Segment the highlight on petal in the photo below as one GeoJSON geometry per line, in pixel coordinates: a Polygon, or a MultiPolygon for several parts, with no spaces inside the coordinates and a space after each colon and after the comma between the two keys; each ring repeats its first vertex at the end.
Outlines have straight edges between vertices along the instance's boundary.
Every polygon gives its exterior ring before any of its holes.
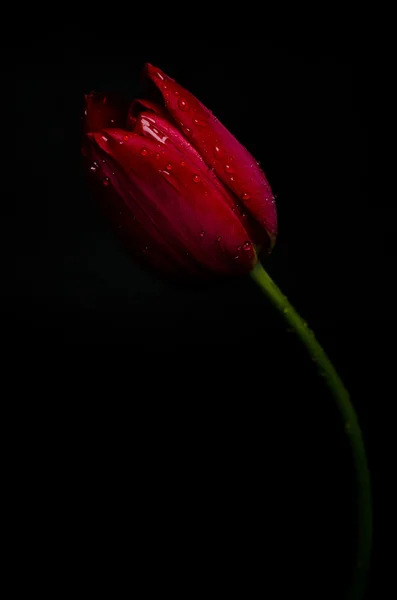
{"type": "Polygon", "coordinates": [[[145,112],[140,114],[137,118],[133,128],[134,133],[153,139],[162,144],[169,144],[174,146],[175,150],[181,153],[181,160],[184,155],[190,156],[191,160],[201,165],[205,164],[201,156],[190,143],[181,133],[178,129],[165,118],[161,116],[151,113],[145,112]]]}
{"type": "Polygon", "coordinates": [[[126,211],[134,214],[141,227],[160,242],[164,256],[171,258],[186,272],[204,273],[208,271],[218,275],[248,273],[257,262],[255,249],[243,224],[233,211],[234,201],[222,186],[214,184],[214,177],[203,164],[201,168],[188,156],[183,156],[174,146],[161,144],[152,139],[120,129],[107,129],[102,132],[90,134],[89,139],[99,153],[103,153],[105,160],[117,167],[106,176],[109,180],[106,186],[116,191],[126,211]]]}
{"type": "Polygon", "coordinates": [[[84,133],[99,131],[105,128],[112,127],[124,127],[125,125],[128,103],[127,99],[119,95],[112,93],[100,93],[92,92],[85,95],[84,128],[84,133]]]}
{"type": "Polygon", "coordinates": [[[163,96],[164,104],[169,114],[187,138],[203,158],[209,168],[213,168],[217,176],[240,200],[252,216],[266,232],[273,248],[277,234],[277,213],[273,193],[265,175],[253,157],[248,151],[214,116],[198,99],[159,69],[147,63],[144,71],[163,96]]]}

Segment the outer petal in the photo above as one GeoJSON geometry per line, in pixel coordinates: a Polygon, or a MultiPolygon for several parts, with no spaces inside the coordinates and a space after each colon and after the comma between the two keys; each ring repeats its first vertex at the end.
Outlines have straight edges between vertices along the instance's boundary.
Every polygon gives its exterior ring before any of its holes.
{"type": "MultiPolygon", "coordinates": [[[[100,133],[91,134],[90,138],[98,153],[102,150],[117,170],[107,172],[107,187],[113,188],[121,198],[127,214],[134,214],[138,223],[155,242],[162,245],[162,250],[171,261],[177,256],[177,263],[185,268],[187,272],[205,271],[220,274],[246,273],[252,269],[257,259],[254,248],[243,225],[225,200],[226,191],[221,192],[213,183],[206,168],[201,169],[188,158],[169,144],[161,144],[153,140],[121,130],[108,129],[100,133]]],[[[147,244],[147,255],[151,254],[151,245],[147,244]]],[[[103,171],[98,175],[103,179],[103,171]]]]}
{"type": "Polygon", "coordinates": [[[161,93],[168,111],[188,139],[203,157],[207,165],[214,168],[216,174],[219,178],[244,204],[253,217],[265,228],[273,247],[277,233],[277,213],[273,194],[265,175],[249,152],[238,141],[214,116],[206,107],[189,92],[159,69],[147,63],[146,68],[148,76],[161,93]]]}
{"type": "Polygon", "coordinates": [[[85,95],[85,106],[84,133],[94,132],[109,127],[124,127],[126,121],[128,106],[128,101],[120,96],[108,93],[98,93],[92,92],[89,94],[85,95]]]}

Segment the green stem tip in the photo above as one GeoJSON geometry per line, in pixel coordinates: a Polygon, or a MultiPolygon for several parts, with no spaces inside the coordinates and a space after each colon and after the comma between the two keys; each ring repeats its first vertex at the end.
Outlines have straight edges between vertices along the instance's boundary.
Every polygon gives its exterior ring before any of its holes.
{"type": "Polygon", "coordinates": [[[366,588],[370,558],[372,538],[372,518],[370,478],[363,440],[357,416],[348,392],[330,360],[306,323],[295,310],[259,262],[251,272],[251,276],[276,309],[280,312],[287,323],[295,332],[305,346],[309,354],[316,365],[336,403],[344,425],[344,429],[348,437],[352,453],[355,472],[357,491],[357,542],[356,559],[348,598],[352,600],[363,600],[366,588]]]}

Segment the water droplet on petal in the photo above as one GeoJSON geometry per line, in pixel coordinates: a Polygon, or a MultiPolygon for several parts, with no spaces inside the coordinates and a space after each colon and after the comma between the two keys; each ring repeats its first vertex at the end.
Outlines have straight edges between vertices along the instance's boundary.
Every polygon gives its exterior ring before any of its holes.
{"type": "Polygon", "coordinates": [[[114,119],[110,119],[110,125],[114,125],[115,121],[114,119]]]}
{"type": "Polygon", "coordinates": [[[102,163],[106,163],[106,159],[102,159],[102,163]]]}
{"type": "Polygon", "coordinates": [[[250,251],[252,247],[252,243],[250,241],[246,241],[243,245],[243,250],[246,252],[250,251]]]}
{"type": "Polygon", "coordinates": [[[200,237],[204,237],[205,233],[204,229],[203,231],[200,232],[200,237]]]}
{"type": "Polygon", "coordinates": [[[163,87],[162,88],[163,90],[167,90],[168,88],[169,87],[165,84],[161,86],[163,87]]]}
{"type": "Polygon", "coordinates": [[[91,171],[96,172],[97,168],[97,167],[94,163],[90,168],[91,171]]]}
{"type": "Polygon", "coordinates": [[[246,218],[246,214],[244,212],[242,215],[242,218],[246,218]]]}
{"type": "Polygon", "coordinates": [[[110,183],[110,181],[108,177],[105,177],[103,180],[103,184],[104,186],[108,186],[110,183]]]}
{"type": "Polygon", "coordinates": [[[194,119],[193,121],[196,126],[199,127],[206,127],[207,125],[208,124],[203,121],[198,119],[194,119]]]}
{"type": "Polygon", "coordinates": [[[196,174],[192,176],[194,177],[192,178],[194,183],[198,183],[200,182],[200,178],[199,175],[196,174]]]}
{"type": "Polygon", "coordinates": [[[219,146],[214,146],[214,150],[215,154],[219,155],[218,154],[222,151],[221,150],[219,146]]]}
{"type": "Polygon", "coordinates": [[[186,163],[184,162],[186,161],[181,161],[180,166],[184,167],[186,163]]]}
{"type": "Polygon", "coordinates": [[[232,167],[228,164],[226,164],[224,168],[227,173],[232,173],[233,171],[232,167]]]}
{"type": "Polygon", "coordinates": [[[251,196],[246,191],[244,194],[243,192],[242,199],[245,200],[249,200],[251,196]]]}
{"type": "Polygon", "coordinates": [[[142,156],[146,156],[148,154],[148,150],[144,147],[142,149],[141,147],[140,153],[142,156]]]}
{"type": "Polygon", "coordinates": [[[161,153],[156,153],[155,157],[158,161],[159,160],[161,155],[159,154],[161,153]]]}
{"type": "Polygon", "coordinates": [[[104,141],[107,142],[108,140],[108,138],[103,135],[101,136],[104,141]]]}
{"type": "Polygon", "coordinates": [[[233,182],[234,181],[234,177],[232,176],[228,179],[233,182]]]}
{"type": "Polygon", "coordinates": [[[185,132],[189,134],[190,132],[191,134],[191,129],[187,127],[183,128],[185,129],[185,132]]]}
{"type": "Polygon", "coordinates": [[[218,236],[217,238],[217,242],[220,242],[222,240],[222,236],[218,236]]]}
{"type": "Polygon", "coordinates": [[[172,165],[171,163],[167,163],[166,168],[169,172],[170,171],[172,170],[172,165]]]}
{"type": "Polygon", "coordinates": [[[127,135],[123,136],[123,140],[126,141],[130,140],[129,139],[129,137],[130,136],[127,135]]]}
{"type": "Polygon", "coordinates": [[[174,91],[174,95],[177,97],[180,95],[178,91],[174,91]]]}
{"type": "Polygon", "coordinates": [[[188,111],[189,107],[188,103],[184,98],[180,98],[178,101],[178,105],[180,109],[180,110],[184,111],[188,111]]]}
{"type": "Polygon", "coordinates": [[[161,80],[164,80],[164,78],[162,74],[158,72],[157,73],[156,71],[155,76],[161,80]]]}

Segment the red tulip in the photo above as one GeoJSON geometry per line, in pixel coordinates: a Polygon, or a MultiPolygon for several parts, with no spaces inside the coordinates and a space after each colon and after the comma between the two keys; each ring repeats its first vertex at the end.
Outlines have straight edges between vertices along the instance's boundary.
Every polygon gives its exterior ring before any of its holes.
{"type": "Polygon", "coordinates": [[[257,264],[257,251],[263,247],[270,251],[274,244],[277,232],[277,217],[273,194],[265,176],[252,156],[212,114],[191,94],[157,68],[147,64],[145,73],[161,93],[162,105],[146,100],[134,100],[128,111],[124,102],[110,95],[92,93],[86,96],[85,137],[82,150],[95,192],[100,197],[122,236],[131,249],[148,263],[168,273],[178,275],[189,274],[197,276],[248,273],[257,264]]]}

